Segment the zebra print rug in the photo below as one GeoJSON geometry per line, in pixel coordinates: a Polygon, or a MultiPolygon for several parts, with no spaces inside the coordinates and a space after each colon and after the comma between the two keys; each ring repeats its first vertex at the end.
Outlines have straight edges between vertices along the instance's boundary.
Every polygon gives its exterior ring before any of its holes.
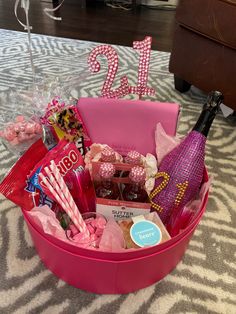
{"type": "MultiPolygon", "coordinates": [[[[217,116],[208,139],[206,161],[210,174],[215,177],[206,212],[191,241],[182,261],[175,270],[160,282],[140,291],[126,295],[97,295],[85,292],[68,285],[57,278],[46,269],[38,257],[19,208],[1,196],[0,203],[0,245],[1,251],[0,262],[0,312],[5,314],[10,313],[41,313],[47,314],[69,313],[92,314],[99,313],[126,314],[202,313],[236,313],[236,286],[235,282],[236,268],[236,224],[236,196],[235,192],[236,178],[236,121],[234,117],[225,119],[221,114],[217,116]]],[[[105,62],[99,74],[93,75],[86,72],[87,66],[86,61],[89,53],[96,43],[36,35],[32,35],[34,61],[38,75],[64,77],[71,75],[79,78],[82,72],[86,73],[86,78],[78,82],[80,96],[96,96],[101,89],[106,71],[105,62]]],[[[206,96],[195,89],[183,95],[173,89],[173,77],[168,71],[169,53],[152,51],[149,84],[156,88],[157,94],[153,100],[179,102],[182,108],[178,132],[183,135],[192,127],[200,111],[206,96]]],[[[31,71],[27,48],[27,37],[26,33],[0,30],[1,43],[0,48],[0,96],[13,88],[25,88],[31,84],[31,71]]],[[[119,57],[119,76],[126,74],[130,82],[135,84],[137,72],[138,57],[132,48],[116,46],[119,57]]],[[[0,173],[1,180],[16,159],[0,145],[0,173]]],[[[7,103],[0,106],[7,107],[7,103]]]]}

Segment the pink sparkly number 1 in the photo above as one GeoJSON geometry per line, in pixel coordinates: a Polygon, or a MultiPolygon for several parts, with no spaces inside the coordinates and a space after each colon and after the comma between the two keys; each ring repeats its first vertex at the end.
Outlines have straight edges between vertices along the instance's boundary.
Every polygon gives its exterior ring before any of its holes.
{"type": "Polygon", "coordinates": [[[152,38],[147,36],[143,41],[137,41],[133,42],[133,48],[140,51],[139,65],[138,76],[138,82],[137,86],[129,86],[127,77],[123,76],[121,79],[121,85],[117,89],[113,90],[111,88],[118,69],[118,56],[114,48],[108,45],[102,45],[95,48],[93,50],[90,54],[88,60],[89,65],[92,72],[100,72],[100,63],[96,59],[98,55],[106,55],[108,62],[108,71],[106,79],[103,85],[102,92],[102,97],[113,98],[119,98],[129,94],[138,94],[140,99],[144,95],[154,95],[155,91],[153,88],[147,87],[148,75],[148,71],[150,59],[150,55],[152,38]]]}
{"type": "Polygon", "coordinates": [[[134,41],[133,44],[133,48],[139,51],[140,51],[139,65],[138,74],[138,82],[137,86],[130,86],[130,93],[133,94],[138,94],[140,99],[143,95],[155,95],[155,91],[153,88],[147,87],[148,75],[148,73],[150,58],[151,47],[152,39],[151,37],[144,37],[146,38],[142,41],[134,41]]]}

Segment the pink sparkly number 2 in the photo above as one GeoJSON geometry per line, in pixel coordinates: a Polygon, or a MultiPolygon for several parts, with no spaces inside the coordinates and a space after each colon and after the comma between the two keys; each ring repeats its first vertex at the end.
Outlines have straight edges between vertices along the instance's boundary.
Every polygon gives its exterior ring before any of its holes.
{"type": "Polygon", "coordinates": [[[114,48],[108,45],[102,45],[97,47],[93,49],[89,56],[88,61],[91,71],[96,73],[100,71],[100,64],[97,60],[97,55],[106,55],[108,62],[108,71],[107,76],[102,89],[101,96],[108,98],[119,98],[129,94],[138,94],[140,99],[144,95],[154,95],[155,91],[153,88],[147,87],[148,75],[148,71],[150,59],[150,55],[152,38],[147,36],[143,41],[137,41],[133,42],[133,48],[140,51],[139,65],[138,76],[138,82],[137,86],[129,86],[128,80],[126,76],[124,76],[119,80],[121,81],[120,86],[116,89],[112,91],[112,87],[118,68],[118,56],[114,48]]]}

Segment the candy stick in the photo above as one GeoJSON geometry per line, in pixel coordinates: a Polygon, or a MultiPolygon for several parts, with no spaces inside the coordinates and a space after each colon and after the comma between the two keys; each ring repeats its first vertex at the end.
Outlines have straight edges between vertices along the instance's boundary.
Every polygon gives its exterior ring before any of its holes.
{"type": "MultiPolygon", "coordinates": [[[[62,193],[65,197],[73,214],[80,226],[80,231],[85,233],[88,237],[90,234],[86,225],[77,207],[69,190],[65,182],[56,165],[54,161],[51,161],[50,169],[54,176],[62,192],[62,193]]],[[[52,173],[51,176],[52,178],[52,173]]]]}
{"type": "Polygon", "coordinates": [[[51,161],[50,167],[50,171],[48,172],[47,173],[51,180],[53,180],[54,183],[57,190],[60,194],[65,202],[66,202],[73,212],[75,212],[74,213],[76,217],[79,211],[70,193],[68,188],[65,183],[63,178],[60,173],[54,161],[51,161]]]}
{"type": "MultiPolygon", "coordinates": [[[[60,205],[61,205],[64,210],[68,215],[78,229],[81,233],[84,232],[86,236],[89,236],[90,234],[84,222],[85,227],[84,226],[81,226],[81,224],[79,221],[77,216],[76,216],[68,205],[68,203],[63,201],[62,192],[60,192],[60,194],[57,193],[55,188],[44,175],[40,173],[39,175],[42,180],[52,194],[60,205]]],[[[53,176],[52,173],[49,178],[53,176]]]]}
{"type": "Polygon", "coordinates": [[[61,190],[60,186],[55,179],[53,174],[51,170],[50,171],[48,167],[45,167],[44,169],[50,180],[50,182],[53,188],[54,188],[61,199],[61,200],[68,208],[71,207],[64,195],[62,190],[61,190]]]}
{"type": "Polygon", "coordinates": [[[71,212],[70,211],[66,205],[62,200],[55,190],[54,188],[49,181],[47,177],[46,177],[42,174],[40,172],[39,176],[43,181],[43,182],[47,187],[51,193],[55,198],[57,201],[62,207],[72,220],[73,220],[71,216],[71,212]]]}

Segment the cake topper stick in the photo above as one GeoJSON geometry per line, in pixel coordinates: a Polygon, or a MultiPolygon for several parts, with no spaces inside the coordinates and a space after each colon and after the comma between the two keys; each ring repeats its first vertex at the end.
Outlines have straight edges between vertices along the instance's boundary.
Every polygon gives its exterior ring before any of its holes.
{"type": "MultiPolygon", "coordinates": [[[[32,26],[29,25],[29,14],[30,0],[16,0],[15,3],[14,7],[14,11],[16,18],[20,25],[24,27],[25,30],[27,30],[28,36],[28,49],[30,57],[31,68],[33,76],[33,84],[35,81],[35,68],[33,60],[32,46],[31,33],[32,26]],[[20,4],[22,9],[24,10],[26,19],[26,24],[23,23],[18,17],[18,12],[17,14],[19,4],[20,4]]],[[[44,13],[51,18],[55,20],[62,20],[61,17],[56,17],[51,14],[51,12],[55,12],[56,11],[61,7],[64,2],[64,0],[62,0],[62,2],[56,7],[52,9],[48,8],[46,8],[44,9],[44,13]]]]}
{"type": "Polygon", "coordinates": [[[29,17],[28,17],[30,1],[28,0],[16,0],[14,8],[14,12],[18,22],[23,26],[26,31],[27,29],[28,37],[28,47],[30,58],[31,68],[33,76],[33,83],[35,79],[35,69],[33,61],[32,47],[31,34],[30,30],[32,29],[32,26],[29,25],[29,17]],[[17,11],[20,1],[21,3],[21,7],[25,12],[26,20],[26,24],[22,23],[18,17],[17,11]]]}

